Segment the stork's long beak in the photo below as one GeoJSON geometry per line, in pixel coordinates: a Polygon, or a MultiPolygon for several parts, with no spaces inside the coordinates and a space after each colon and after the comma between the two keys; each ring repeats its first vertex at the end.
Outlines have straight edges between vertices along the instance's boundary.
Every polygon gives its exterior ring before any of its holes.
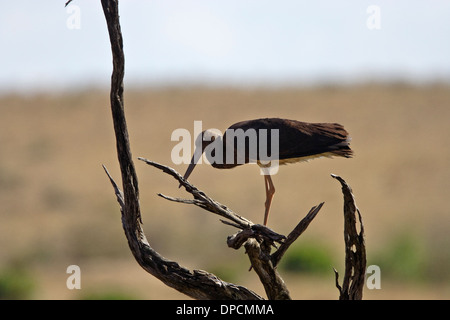
{"type": "MultiPolygon", "coordinates": [[[[183,177],[185,178],[183,179],[187,179],[190,175],[194,169],[196,165],[196,163],[192,161],[194,161],[194,159],[192,159],[190,165],[188,167],[186,172],[183,177]]],[[[182,185],[180,182],[179,189],[182,185]]]]}
{"type": "MultiPolygon", "coordinates": [[[[194,169],[197,163],[201,156],[201,149],[196,148],[196,149],[189,165],[183,177],[186,179],[188,178],[194,169]]],[[[179,188],[181,188],[182,184],[180,182],[179,188]]]]}

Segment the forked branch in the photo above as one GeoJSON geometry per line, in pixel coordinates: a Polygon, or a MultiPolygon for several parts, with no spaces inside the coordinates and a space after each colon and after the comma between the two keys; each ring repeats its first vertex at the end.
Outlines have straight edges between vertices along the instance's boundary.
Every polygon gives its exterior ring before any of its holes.
{"type": "MultiPolygon", "coordinates": [[[[276,242],[281,243],[281,241],[285,239],[285,236],[279,234],[267,227],[259,224],[255,224],[250,220],[239,215],[234,212],[225,205],[222,204],[211,198],[186,180],[180,174],[170,167],[139,157],[138,159],[143,161],[149,165],[159,169],[175,178],[186,190],[186,191],[192,195],[194,199],[185,199],[175,198],[161,194],[157,194],[161,197],[171,201],[188,204],[192,204],[212,213],[214,213],[228,220],[220,220],[225,224],[233,226],[246,232],[243,232],[250,237],[260,237],[272,243],[276,242]]],[[[231,247],[238,248],[235,243],[231,242],[235,245],[228,245],[231,247]]]]}
{"type": "Polygon", "coordinates": [[[214,275],[205,271],[199,270],[190,271],[177,263],[166,259],[152,249],[145,236],[143,231],[140,211],[138,183],[134,165],[132,159],[125,118],[123,93],[124,59],[122,39],[120,26],[117,0],[101,0],[109,32],[113,57],[113,70],[111,80],[110,100],[116,140],[117,152],[122,177],[123,193],[110,175],[105,169],[112,184],[122,213],[122,224],[130,249],[139,265],[144,269],[167,285],[195,299],[262,299],[259,295],[244,287],[225,282],[214,275]]]}
{"type": "Polygon", "coordinates": [[[137,158],[148,164],[159,169],[175,178],[195,199],[187,199],[175,198],[160,194],[158,195],[168,200],[180,203],[192,204],[225,218],[222,222],[240,229],[240,231],[233,235],[228,237],[227,242],[228,246],[235,249],[239,249],[243,245],[250,260],[251,266],[258,275],[269,299],[291,299],[289,292],[283,280],[276,269],[278,263],[291,244],[303,233],[322,207],[323,203],[313,207],[306,216],[294,229],[287,238],[265,226],[259,224],[255,224],[249,220],[235,213],[226,206],[214,200],[191,184],[173,169],[164,165],[142,158],[137,158]],[[281,246],[271,255],[271,249],[278,244],[281,246]]]}

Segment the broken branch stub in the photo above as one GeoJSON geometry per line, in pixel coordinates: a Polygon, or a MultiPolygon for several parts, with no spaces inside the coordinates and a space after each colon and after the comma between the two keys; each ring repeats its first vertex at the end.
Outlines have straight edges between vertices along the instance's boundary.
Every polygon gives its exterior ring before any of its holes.
{"type": "Polygon", "coordinates": [[[338,278],[338,272],[334,268],[336,286],[340,292],[339,300],[361,300],[363,293],[364,283],[366,268],[366,252],[364,236],[364,228],[360,212],[356,205],[354,197],[350,186],[339,176],[332,174],[331,176],[340,182],[344,199],[344,230],[345,252],[345,271],[342,286],[339,285],[338,278]],[[357,229],[358,222],[356,217],[358,217],[359,225],[359,233],[357,229]]]}

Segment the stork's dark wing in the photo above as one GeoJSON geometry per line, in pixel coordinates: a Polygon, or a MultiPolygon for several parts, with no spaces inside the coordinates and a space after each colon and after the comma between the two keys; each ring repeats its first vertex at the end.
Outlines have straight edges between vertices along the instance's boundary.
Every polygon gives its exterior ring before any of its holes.
{"type": "MultiPolygon", "coordinates": [[[[307,157],[327,153],[331,153],[336,156],[351,157],[353,152],[350,148],[349,143],[350,139],[347,132],[342,125],[335,123],[309,123],[291,120],[276,118],[266,118],[262,119],[243,121],[233,125],[228,129],[242,129],[245,131],[249,129],[255,129],[257,132],[261,129],[266,129],[270,132],[271,129],[279,129],[279,160],[307,157]]],[[[268,132],[269,145],[273,143],[270,140],[270,134],[268,132]]]]}

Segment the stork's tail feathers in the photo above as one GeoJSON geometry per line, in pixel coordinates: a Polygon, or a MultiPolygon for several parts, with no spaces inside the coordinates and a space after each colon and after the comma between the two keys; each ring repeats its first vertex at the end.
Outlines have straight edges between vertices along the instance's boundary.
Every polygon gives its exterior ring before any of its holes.
{"type": "Polygon", "coordinates": [[[347,158],[351,158],[353,155],[353,151],[350,147],[351,136],[350,138],[347,132],[342,125],[336,123],[332,124],[328,124],[319,129],[328,136],[341,141],[328,147],[330,153],[334,154],[333,155],[347,158]]]}
{"type": "Polygon", "coordinates": [[[354,154],[352,149],[350,148],[349,143],[350,139],[349,137],[346,141],[339,143],[330,147],[331,151],[330,151],[333,155],[347,158],[351,158],[353,155],[354,154]]]}

